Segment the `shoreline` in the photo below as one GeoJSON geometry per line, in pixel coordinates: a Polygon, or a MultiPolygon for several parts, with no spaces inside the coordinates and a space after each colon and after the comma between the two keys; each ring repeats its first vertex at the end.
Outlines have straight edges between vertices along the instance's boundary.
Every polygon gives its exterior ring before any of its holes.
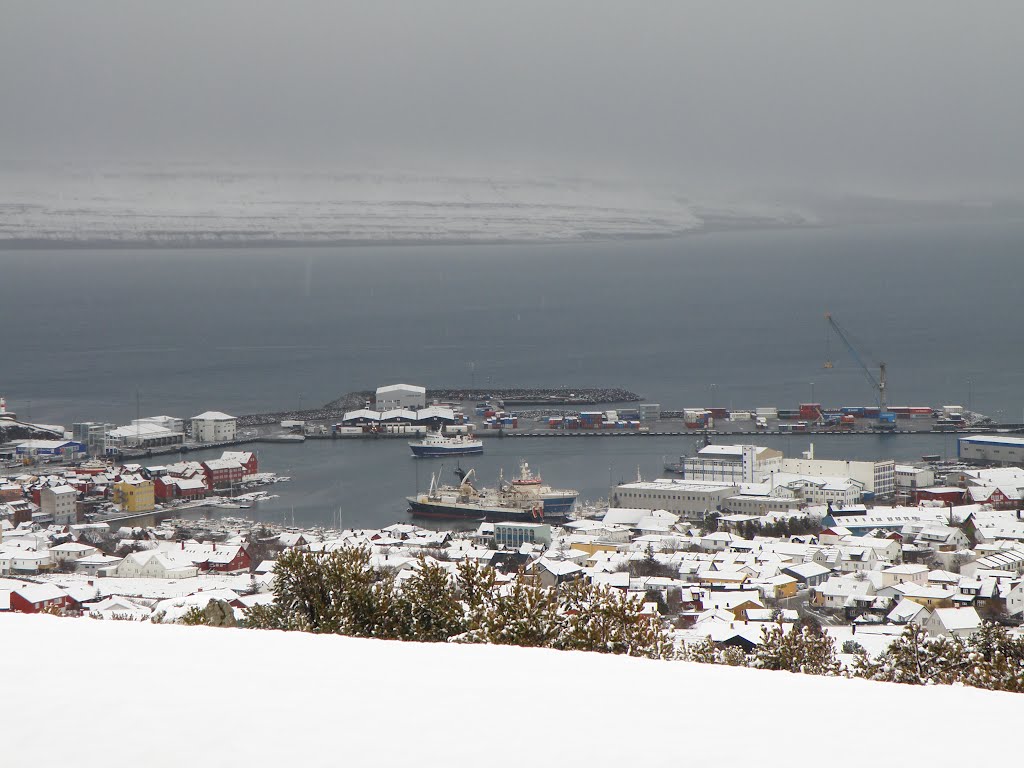
{"type": "Polygon", "coordinates": [[[830,225],[813,222],[782,222],[736,219],[734,224],[725,223],[717,218],[690,228],[668,232],[606,234],[597,236],[516,238],[399,238],[393,239],[371,238],[336,238],[323,240],[259,238],[231,240],[221,237],[198,239],[184,234],[175,238],[160,240],[137,239],[133,240],[110,239],[90,240],[32,238],[0,239],[0,252],[31,251],[71,251],[148,249],[165,251],[180,250],[215,249],[221,250],[251,248],[347,248],[390,247],[537,246],[578,245],[623,242],[676,240],[691,236],[766,231],[823,229],[830,225]]]}

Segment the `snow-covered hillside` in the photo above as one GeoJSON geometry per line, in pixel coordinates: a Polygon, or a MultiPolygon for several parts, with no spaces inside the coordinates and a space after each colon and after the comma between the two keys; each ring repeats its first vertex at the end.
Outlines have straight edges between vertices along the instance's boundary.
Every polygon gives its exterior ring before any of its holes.
{"type": "Polygon", "coordinates": [[[948,765],[981,764],[998,755],[1008,756],[1016,724],[1024,714],[1024,696],[950,687],[923,688],[693,664],[505,647],[430,645],[258,631],[169,626],[8,614],[0,616],[0,638],[6,651],[0,675],[6,699],[0,765],[104,767],[127,760],[145,766],[215,765],[220,766],[525,766],[779,766],[948,765]],[[984,724],[984,736],[972,736],[972,724],[984,724]]]}
{"type": "MultiPolygon", "coordinates": [[[[0,174],[0,244],[23,241],[63,243],[112,242],[166,245],[269,242],[293,243],[562,241],[673,236],[699,227],[706,215],[667,191],[578,179],[537,180],[484,177],[447,177],[359,173],[237,172],[187,168],[171,171],[8,173],[0,174]]],[[[739,207],[723,211],[726,218],[802,222],[800,213],[739,207]]]]}

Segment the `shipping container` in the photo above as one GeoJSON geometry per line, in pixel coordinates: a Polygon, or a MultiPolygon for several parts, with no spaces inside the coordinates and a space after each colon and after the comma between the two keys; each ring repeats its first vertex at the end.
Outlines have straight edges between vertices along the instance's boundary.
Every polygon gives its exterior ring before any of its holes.
{"type": "Polygon", "coordinates": [[[639,418],[642,420],[656,420],[660,419],[661,413],[661,408],[660,404],[652,404],[642,404],[638,406],[639,418]]]}
{"type": "Polygon", "coordinates": [[[811,419],[815,419],[820,416],[822,407],[820,403],[800,403],[799,410],[800,418],[811,419]]]}
{"type": "Polygon", "coordinates": [[[773,419],[778,417],[778,409],[774,407],[758,407],[755,412],[757,416],[769,419],[773,419]]]}

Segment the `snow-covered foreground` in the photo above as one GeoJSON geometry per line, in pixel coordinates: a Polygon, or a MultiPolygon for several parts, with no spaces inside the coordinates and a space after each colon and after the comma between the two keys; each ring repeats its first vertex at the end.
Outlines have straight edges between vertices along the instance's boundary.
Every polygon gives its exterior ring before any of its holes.
{"type": "Polygon", "coordinates": [[[291,243],[562,241],[673,236],[699,227],[704,216],[720,214],[740,222],[804,223],[802,214],[758,207],[727,207],[697,214],[692,205],[668,191],[581,179],[539,179],[479,177],[434,177],[399,174],[214,171],[188,168],[156,172],[134,170],[105,173],[58,172],[0,174],[0,245],[9,242],[61,243],[118,242],[127,244],[190,245],[268,242],[291,243]]]}
{"type": "Polygon", "coordinates": [[[506,647],[427,645],[325,636],[0,614],[0,638],[8,652],[0,674],[7,704],[0,765],[107,766],[125,759],[146,766],[214,765],[219,766],[459,766],[787,766],[799,763],[861,767],[865,764],[950,766],[984,763],[986,756],[1006,755],[1024,708],[1024,696],[961,688],[924,688],[692,664],[506,647]],[[968,738],[954,724],[985,723],[986,738],[968,738]]]}

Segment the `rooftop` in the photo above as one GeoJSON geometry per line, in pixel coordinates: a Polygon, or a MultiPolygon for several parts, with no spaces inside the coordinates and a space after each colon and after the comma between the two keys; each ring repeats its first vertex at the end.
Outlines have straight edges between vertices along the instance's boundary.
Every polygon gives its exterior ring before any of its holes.
{"type": "Polygon", "coordinates": [[[617,490],[661,490],[673,492],[712,492],[727,491],[736,489],[736,485],[712,481],[706,481],[679,479],[659,479],[651,481],[645,481],[628,483],[617,486],[617,490]]]}
{"type": "Polygon", "coordinates": [[[193,420],[220,421],[232,421],[237,419],[235,417],[222,412],[208,411],[193,417],[193,420]]]}

